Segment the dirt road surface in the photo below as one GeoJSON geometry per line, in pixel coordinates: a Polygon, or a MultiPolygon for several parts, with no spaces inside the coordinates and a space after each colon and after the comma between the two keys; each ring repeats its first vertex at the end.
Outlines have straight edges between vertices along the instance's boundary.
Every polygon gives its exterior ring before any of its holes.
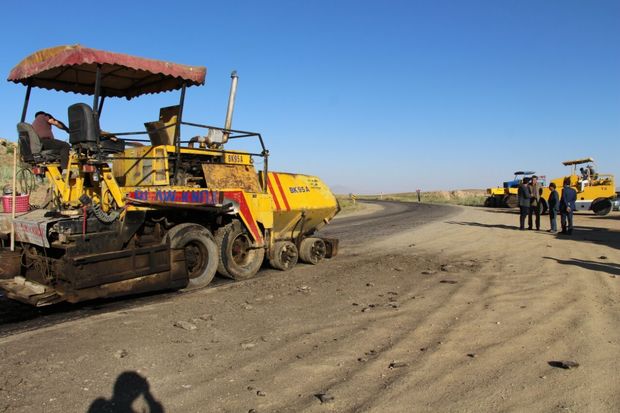
{"type": "Polygon", "coordinates": [[[263,271],[261,277],[241,283],[232,283],[184,294],[165,294],[42,315],[49,325],[23,327],[24,321],[2,326],[7,332],[0,340],[0,412],[113,412],[129,406],[138,411],[195,412],[485,412],[512,411],[543,412],[620,412],[620,314],[619,309],[620,243],[620,216],[597,217],[585,214],[576,218],[577,229],[572,237],[514,229],[518,216],[504,211],[424,205],[372,204],[366,213],[336,219],[326,233],[342,238],[341,256],[316,266],[302,265],[289,272],[263,271]],[[577,362],[579,367],[560,368],[562,360],[577,362]]]}

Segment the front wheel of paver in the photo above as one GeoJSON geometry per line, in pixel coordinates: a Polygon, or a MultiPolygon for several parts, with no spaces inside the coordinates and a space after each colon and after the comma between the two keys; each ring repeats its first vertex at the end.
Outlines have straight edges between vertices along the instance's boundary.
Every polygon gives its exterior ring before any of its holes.
{"type": "Polygon", "coordinates": [[[255,248],[249,233],[239,220],[235,220],[225,226],[217,230],[215,239],[219,248],[219,257],[218,272],[227,277],[237,280],[242,280],[251,278],[257,273],[263,262],[265,253],[264,248],[255,248]]]}

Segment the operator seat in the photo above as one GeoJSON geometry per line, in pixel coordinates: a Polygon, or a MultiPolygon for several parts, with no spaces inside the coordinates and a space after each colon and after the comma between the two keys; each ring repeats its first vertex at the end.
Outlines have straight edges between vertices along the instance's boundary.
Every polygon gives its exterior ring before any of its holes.
{"type": "Polygon", "coordinates": [[[102,138],[98,120],[94,115],[90,106],[84,103],[77,103],[69,106],[68,111],[70,142],[73,147],[79,150],[93,152],[101,152],[107,154],[120,152],[124,151],[124,141],[102,138]],[[99,147],[97,144],[98,136],[100,138],[99,147]]]}
{"type": "Polygon", "coordinates": [[[19,150],[23,162],[34,165],[41,163],[51,163],[60,161],[60,150],[43,150],[41,141],[38,135],[30,124],[23,122],[17,124],[19,150]]]}
{"type": "Polygon", "coordinates": [[[75,148],[94,152],[98,150],[97,146],[97,142],[100,132],[98,121],[94,116],[90,106],[83,103],[76,103],[68,107],[69,133],[69,140],[71,145],[75,148]]]}

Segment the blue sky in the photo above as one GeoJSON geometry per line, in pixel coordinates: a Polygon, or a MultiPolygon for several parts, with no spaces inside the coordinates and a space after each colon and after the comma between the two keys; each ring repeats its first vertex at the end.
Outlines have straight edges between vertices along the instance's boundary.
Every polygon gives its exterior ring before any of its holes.
{"type": "MultiPolygon", "coordinates": [[[[208,67],[206,86],[188,89],[185,120],[223,125],[231,70],[236,69],[240,76],[233,128],[261,131],[271,152],[271,169],[320,175],[337,192],[367,193],[489,187],[508,179],[516,169],[530,169],[554,178],[566,172],[560,161],[590,156],[596,159],[599,170],[620,176],[620,1],[466,1],[423,1],[346,1],[126,2],[108,1],[93,9],[83,2],[30,2],[27,13],[19,2],[4,4],[0,33],[4,42],[0,72],[5,78],[16,63],[38,49],[64,44],[73,44],[208,67]]],[[[145,121],[156,120],[159,107],[177,103],[177,92],[132,100],[109,99],[103,112],[102,127],[110,131],[141,130],[145,121]]],[[[0,136],[13,139],[26,88],[0,81],[0,136]]],[[[29,117],[40,107],[66,120],[66,106],[77,101],[91,102],[88,97],[33,89],[29,117]]]]}

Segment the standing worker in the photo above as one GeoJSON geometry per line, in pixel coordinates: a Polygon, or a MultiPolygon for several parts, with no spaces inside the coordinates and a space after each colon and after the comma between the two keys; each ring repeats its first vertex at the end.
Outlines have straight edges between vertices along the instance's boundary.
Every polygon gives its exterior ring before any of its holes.
{"type": "Polygon", "coordinates": [[[563,184],[563,188],[562,195],[560,201],[561,224],[562,228],[562,234],[572,235],[573,225],[573,212],[576,207],[575,203],[577,194],[576,190],[570,186],[570,177],[565,177],[563,184]]]}
{"type": "Polygon", "coordinates": [[[529,178],[524,178],[522,183],[518,186],[518,200],[520,211],[520,225],[519,229],[524,230],[525,219],[529,214],[530,207],[531,203],[531,195],[530,191],[529,178]]]}
{"type": "Polygon", "coordinates": [[[557,233],[557,215],[559,211],[559,204],[560,202],[558,193],[556,189],[556,184],[552,182],[549,184],[550,194],[548,199],[548,203],[550,223],[550,228],[549,232],[553,233],[557,233]]]}
{"type": "Polygon", "coordinates": [[[540,230],[540,196],[542,189],[540,184],[536,175],[531,177],[530,189],[531,203],[528,216],[528,229],[531,230],[533,229],[533,219],[532,215],[535,214],[535,222],[536,230],[540,230]]]}

